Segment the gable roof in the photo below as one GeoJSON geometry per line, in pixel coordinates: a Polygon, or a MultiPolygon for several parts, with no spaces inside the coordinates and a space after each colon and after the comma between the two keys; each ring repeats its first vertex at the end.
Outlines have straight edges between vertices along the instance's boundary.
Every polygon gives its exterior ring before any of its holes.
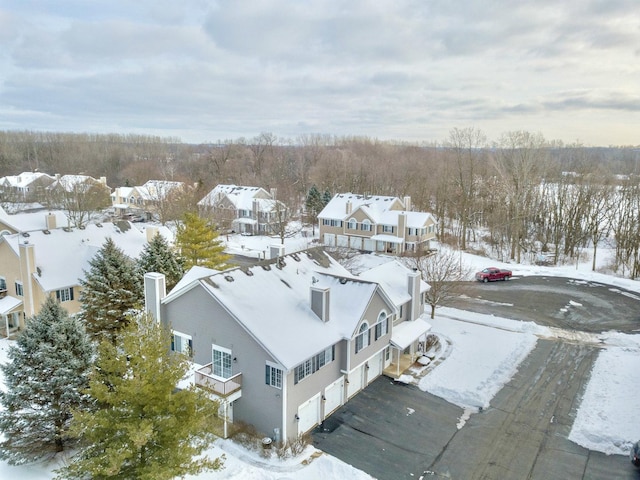
{"type": "MultiPolygon", "coordinates": [[[[234,205],[236,209],[240,209],[251,210],[252,208],[254,199],[267,200],[273,205],[274,201],[270,194],[267,191],[260,187],[241,186],[220,184],[213,189],[202,199],[197,204],[201,206],[214,206],[222,197],[226,197],[234,205]]],[[[260,209],[265,211],[265,208],[260,209]]]]}
{"type": "Polygon", "coordinates": [[[49,180],[53,181],[55,178],[47,174],[40,172],[24,172],[20,174],[13,176],[7,176],[0,178],[0,184],[16,188],[22,188],[26,187],[35,181],[41,178],[41,177],[45,177],[49,180]]]}
{"type": "MultiPolygon", "coordinates": [[[[408,288],[408,274],[411,270],[396,260],[392,260],[360,273],[359,277],[366,280],[379,283],[392,300],[395,305],[401,305],[406,303],[411,299],[408,288]]],[[[420,292],[423,293],[427,291],[431,288],[426,282],[420,279],[420,292]]]]}
{"type": "Polygon", "coordinates": [[[73,190],[77,185],[86,184],[90,184],[103,185],[108,188],[105,183],[90,176],[84,175],[64,175],[59,178],[55,180],[52,184],[47,187],[48,190],[54,190],[60,188],[65,191],[69,192],[73,190]]]}
{"type": "Polygon", "coordinates": [[[201,274],[209,273],[201,270],[193,275],[194,280],[176,287],[162,302],[167,303],[191,289],[196,284],[205,290],[225,308],[257,342],[261,344],[285,369],[290,369],[343,339],[350,339],[376,292],[380,292],[392,310],[393,305],[377,284],[355,277],[322,251],[308,251],[285,256],[275,263],[263,266],[259,265],[247,268],[236,268],[197,278],[201,274]],[[312,286],[329,289],[329,322],[324,322],[312,311],[310,299],[312,286]]]}
{"type": "Polygon", "coordinates": [[[402,201],[396,197],[375,195],[361,195],[350,193],[341,193],[334,196],[320,213],[317,217],[322,218],[345,219],[352,216],[353,212],[360,208],[370,217],[376,221],[382,213],[389,211],[394,205],[404,207],[402,201]],[[351,213],[347,213],[347,203],[351,204],[351,213]]]}
{"type": "Polygon", "coordinates": [[[55,215],[56,219],[56,224],[60,227],[66,226],[68,222],[66,214],[61,211],[45,211],[24,213],[8,214],[0,205],[0,224],[4,224],[17,232],[29,232],[37,230],[42,230],[46,229],[46,215],[51,213],[55,215]]]}
{"type": "Polygon", "coordinates": [[[128,256],[133,259],[138,257],[146,244],[146,235],[134,227],[128,222],[119,222],[115,224],[110,223],[100,224],[89,224],[83,229],[71,229],[67,228],[50,230],[48,234],[43,231],[36,231],[25,234],[4,235],[0,240],[7,242],[16,255],[19,255],[19,244],[27,242],[35,245],[35,263],[40,272],[34,274],[34,278],[41,286],[44,291],[51,291],[72,286],[78,285],[79,279],[84,277],[84,271],[90,269],[89,262],[103,245],[109,236],[119,248],[128,256]]]}

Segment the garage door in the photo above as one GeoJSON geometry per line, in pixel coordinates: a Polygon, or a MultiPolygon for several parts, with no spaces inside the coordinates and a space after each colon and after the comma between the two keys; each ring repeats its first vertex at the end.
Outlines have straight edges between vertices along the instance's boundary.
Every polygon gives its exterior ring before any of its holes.
{"type": "Polygon", "coordinates": [[[335,246],[335,235],[333,234],[329,234],[325,233],[324,236],[324,244],[331,247],[335,246]]]}
{"type": "Polygon", "coordinates": [[[299,420],[298,421],[298,435],[304,434],[320,422],[320,393],[299,406],[298,411],[299,420]]]}
{"type": "Polygon", "coordinates": [[[337,242],[336,246],[339,247],[347,247],[349,246],[348,241],[349,243],[349,237],[345,235],[337,235],[337,239],[336,242],[337,242]]]}
{"type": "Polygon", "coordinates": [[[367,372],[367,382],[370,383],[378,377],[382,372],[382,352],[381,352],[370,358],[368,362],[369,368],[367,372]]]}
{"type": "Polygon", "coordinates": [[[355,249],[362,250],[362,237],[352,237],[350,238],[351,248],[355,249]]]}
{"type": "Polygon", "coordinates": [[[369,238],[365,238],[364,241],[364,250],[369,251],[375,251],[375,241],[369,238]]]}
{"type": "Polygon", "coordinates": [[[348,376],[349,383],[347,389],[347,394],[349,398],[351,397],[361,390],[363,386],[363,373],[364,365],[362,365],[357,368],[351,371],[348,376]]]}
{"type": "Polygon", "coordinates": [[[345,379],[341,378],[329,386],[325,390],[324,414],[324,418],[328,417],[334,410],[341,406],[343,402],[344,380],[345,379]]]}

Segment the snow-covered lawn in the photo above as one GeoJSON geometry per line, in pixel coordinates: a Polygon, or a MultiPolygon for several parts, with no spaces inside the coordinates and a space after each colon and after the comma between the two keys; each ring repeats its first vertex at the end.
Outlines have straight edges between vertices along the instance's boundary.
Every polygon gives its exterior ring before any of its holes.
{"type": "MultiPolygon", "coordinates": [[[[451,346],[439,365],[420,381],[418,386],[464,408],[466,413],[457,426],[464,429],[465,417],[488,405],[492,398],[517,370],[519,364],[534,347],[538,336],[572,336],[569,332],[539,326],[535,324],[441,307],[432,323],[432,331],[450,342],[451,346]]],[[[640,438],[640,418],[637,414],[637,388],[634,373],[640,372],[640,335],[628,335],[615,332],[605,332],[598,335],[580,334],[581,341],[604,342],[606,346],[599,354],[570,435],[570,439],[587,448],[608,453],[627,454],[631,443],[640,438]]],[[[224,471],[201,474],[197,479],[288,480],[345,478],[370,479],[368,475],[328,455],[320,454],[310,446],[300,458],[281,461],[276,459],[266,460],[256,453],[248,451],[231,442],[219,440],[209,452],[213,457],[224,453],[226,458],[224,471]]],[[[640,282],[628,280],[591,272],[588,265],[564,267],[545,267],[504,264],[463,253],[463,261],[476,270],[490,265],[511,268],[515,277],[529,275],[561,276],[603,283],[637,292],[640,301],[640,282]]],[[[50,480],[56,465],[37,465],[12,467],[0,462],[0,478],[20,478],[24,480],[50,480]]],[[[279,243],[273,239],[237,236],[229,239],[228,250],[234,253],[263,252],[272,244],[279,243]]],[[[287,242],[285,253],[306,248],[311,239],[300,236],[287,242]]],[[[365,255],[360,264],[371,267],[390,258],[377,255],[365,255]]],[[[0,342],[0,362],[6,361],[6,350],[10,342],[2,338],[0,342]]]]}

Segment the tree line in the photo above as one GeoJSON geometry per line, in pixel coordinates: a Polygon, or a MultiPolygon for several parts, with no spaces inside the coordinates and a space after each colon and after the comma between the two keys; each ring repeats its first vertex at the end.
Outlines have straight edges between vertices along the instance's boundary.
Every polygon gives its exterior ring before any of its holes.
{"type": "MultiPolygon", "coordinates": [[[[488,243],[498,259],[519,261],[545,252],[550,262],[573,262],[588,248],[596,251],[598,243],[609,237],[615,239],[616,261],[611,270],[636,278],[639,274],[640,237],[637,233],[637,208],[633,197],[640,184],[639,169],[640,147],[610,147],[596,148],[545,139],[541,134],[524,131],[507,132],[490,141],[480,129],[470,128],[453,128],[442,142],[421,145],[389,142],[363,137],[339,137],[327,135],[303,135],[293,140],[280,138],[267,131],[251,138],[227,139],[208,144],[184,144],[175,139],[133,135],[56,134],[33,132],[0,132],[0,171],[9,174],[36,168],[49,173],[85,173],[95,177],[106,176],[109,186],[140,185],[150,179],[185,181],[192,188],[184,209],[195,209],[194,204],[217,184],[253,185],[276,190],[279,199],[295,213],[300,211],[315,188],[319,192],[348,192],[411,197],[414,209],[432,212],[439,220],[439,238],[465,249],[477,248],[479,238],[488,243]]],[[[318,211],[306,208],[311,223],[318,211]]]]}

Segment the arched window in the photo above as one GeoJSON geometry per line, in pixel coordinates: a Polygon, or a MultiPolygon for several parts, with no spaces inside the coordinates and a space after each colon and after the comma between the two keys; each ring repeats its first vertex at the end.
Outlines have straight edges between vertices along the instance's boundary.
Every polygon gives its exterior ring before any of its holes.
{"type": "Polygon", "coordinates": [[[388,334],[388,316],[385,311],[381,311],[378,317],[377,322],[375,326],[375,333],[374,337],[376,341],[377,340],[384,335],[388,334]]]}
{"type": "Polygon", "coordinates": [[[352,230],[356,230],[357,228],[357,222],[355,218],[351,218],[348,222],[348,228],[352,230]]]}
{"type": "Polygon", "coordinates": [[[364,231],[370,231],[372,230],[372,226],[370,220],[366,219],[364,219],[361,225],[361,229],[364,231]]]}
{"type": "Polygon", "coordinates": [[[356,338],[356,350],[355,348],[356,353],[369,346],[370,332],[368,323],[365,320],[362,324],[358,332],[359,332],[356,338]]]}

